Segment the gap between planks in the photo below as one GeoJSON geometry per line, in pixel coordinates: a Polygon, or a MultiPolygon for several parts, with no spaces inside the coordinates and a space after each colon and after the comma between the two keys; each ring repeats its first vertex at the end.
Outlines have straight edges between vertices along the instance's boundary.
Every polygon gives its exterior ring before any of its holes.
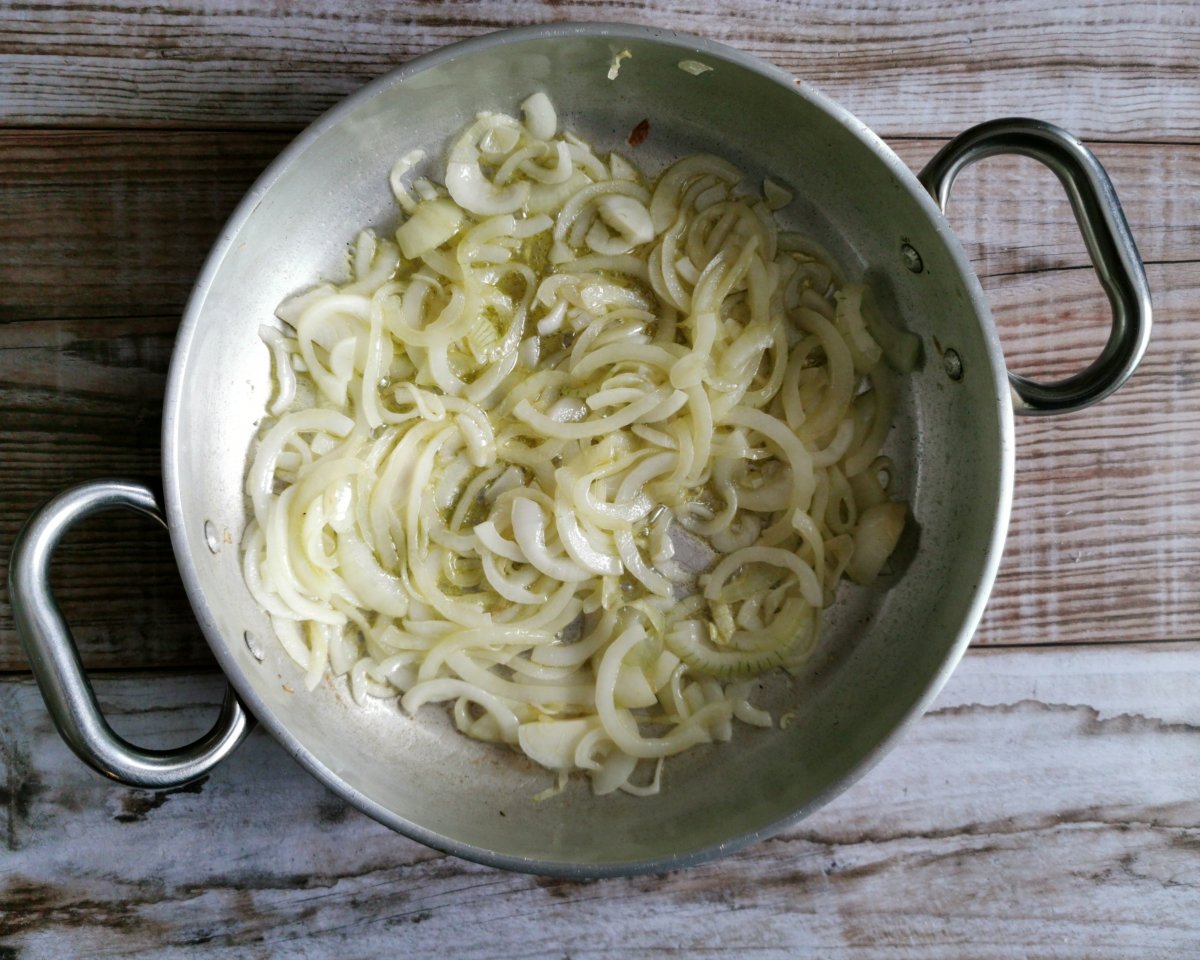
{"type": "MultiPolygon", "coordinates": [[[[62,135],[92,135],[113,134],[127,136],[148,133],[157,135],[184,134],[227,136],[242,136],[258,134],[273,136],[296,137],[320,118],[316,115],[312,122],[274,125],[263,123],[213,125],[174,123],[168,121],[140,123],[136,125],[105,123],[101,121],[94,123],[70,122],[59,124],[13,121],[0,121],[0,136],[5,132],[62,135]]],[[[1081,138],[1086,146],[1097,147],[1200,148],[1200,139],[1180,138],[1158,139],[1139,137],[1086,136],[1081,138]]],[[[954,135],[913,133],[909,134],[888,133],[879,137],[887,144],[931,144],[936,148],[952,140],[954,135]]]]}

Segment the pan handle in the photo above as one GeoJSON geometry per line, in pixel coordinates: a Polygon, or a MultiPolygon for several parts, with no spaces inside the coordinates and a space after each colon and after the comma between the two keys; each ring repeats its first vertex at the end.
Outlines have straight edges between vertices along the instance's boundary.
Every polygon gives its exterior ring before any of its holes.
{"type": "Polygon", "coordinates": [[[235,749],[254,723],[230,687],[226,692],[218,720],[210,732],[189,745],[167,750],[145,749],[129,743],[113,731],[103,715],[85,673],[73,638],[49,587],[50,560],[63,535],[73,525],[91,514],[117,508],[131,509],[166,524],[154,494],[145,485],[117,480],[100,480],[72,487],[50,500],[27,521],[14,544],[9,570],[9,594],[16,627],[49,712],[62,737],[78,756],[99,772],[119,782],[143,788],[162,789],[179,786],[200,778],[235,749]]]}
{"type": "Polygon", "coordinates": [[[1080,410],[1108,396],[1129,378],[1144,354],[1150,336],[1152,307],[1146,273],[1110,178],[1096,157],[1077,137],[1051,123],[1031,119],[1011,118],[986,122],[966,130],[941,148],[918,176],[944,213],[955,176],[968,165],[996,154],[1020,154],[1037,160],[1052,170],[1065,188],[1094,266],[1112,307],[1112,324],[1109,338],[1099,357],[1084,370],[1058,382],[1046,384],[1009,372],[1009,378],[1014,395],[1014,409],[1021,414],[1055,414],[1080,410]]]}

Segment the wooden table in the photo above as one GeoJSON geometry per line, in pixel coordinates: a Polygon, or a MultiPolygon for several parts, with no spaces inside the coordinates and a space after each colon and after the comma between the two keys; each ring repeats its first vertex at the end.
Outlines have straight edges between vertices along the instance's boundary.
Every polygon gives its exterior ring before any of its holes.
{"type": "MultiPolygon", "coordinates": [[[[1146,958],[1200,956],[1200,398],[1195,357],[1200,341],[1200,16],[1191,0],[973,3],[956,10],[933,0],[599,4],[595,2],[376,3],[359,0],[258,4],[4,1],[0,7],[0,541],[5,555],[24,516],[62,486],[103,475],[156,476],[161,400],[175,326],[208,246],[252,179],[306,122],[369,79],[442,44],[508,25],[564,19],[620,19],[703,34],[774,62],[835,96],[918,168],[945,139],[974,122],[1010,114],[1041,116],[1083,135],[1112,174],[1147,266],[1156,309],[1154,337],[1142,368],[1122,392],[1080,415],[1018,422],[1016,502],[1003,568],[977,642],[931,711],[877,769],[829,806],[778,838],[711,865],[657,877],[575,883],[502,873],[444,856],[390,833],[326,792],[260,731],[202,784],[159,795],[114,786],[81,766],[52,730],[3,606],[0,619],[0,958],[278,956],[623,957],[633,953],[840,958],[1146,958]]],[[[102,517],[73,533],[56,566],[56,585],[106,710],[122,733],[152,745],[178,743],[206,726],[223,685],[179,587],[166,538],[135,519],[102,517]]],[[[1107,306],[1057,183],[1030,161],[990,160],[958,184],[950,215],[991,297],[1011,367],[1044,377],[1078,370],[1102,345],[1107,306]]]]}

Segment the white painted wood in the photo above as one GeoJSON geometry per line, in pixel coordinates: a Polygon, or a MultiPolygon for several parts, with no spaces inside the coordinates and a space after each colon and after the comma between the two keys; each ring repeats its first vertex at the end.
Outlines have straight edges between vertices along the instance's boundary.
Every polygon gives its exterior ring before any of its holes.
{"type": "MultiPolygon", "coordinates": [[[[1200,395],[1195,386],[1196,343],[1200,341],[1200,263],[1148,269],[1156,311],[1156,325],[1145,360],[1130,382],[1112,399],[1070,417],[1018,418],[1013,518],[1000,574],[978,639],[1045,643],[1196,638],[1195,614],[1200,610],[1200,470],[1200,395]]],[[[1079,369],[1096,354],[1107,332],[1107,303],[1089,271],[1072,270],[1008,278],[986,286],[1001,323],[1009,367],[1053,378],[1079,369]]]]}
{"type": "Polygon", "coordinates": [[[214,126],[306,123],[354,88],[413,57],[457,40],[513,25],[568,20],[617,20],[699,34],[761,57],[824,89],[883,135],[949,136],[979,120],[1008,115],[1038,115],[1095,138],[1195,141],[1200,125],[1200,103],[1193,91],[1200,35],[1200,16],[1191,0],[1084,0],[1067,4],[1012,0],[949,6],[936,0],[856,0],[836,4],[812,0],[722,0],[697,4],[671,0],[615,5],[593,0],[486,0],[476,3],[377,3],[372,0],[307,0],[278,8],[211,0],[148,7],[134,0],[38,1],[12,5],[3,23],[0,116],[20,124],[147,125],[162,123],[214,126]]]}
{"type": "MultiPolygon", "coordinates": [[[[57,738],[29,681],[12,679],[0,684],[6,852],[0,855],[0,954],[32,960],[73,956],[342,957],[404,956],[616,958],[638,951],[656,954],[911,960],[978,958],[1127,958],[1131,960],[1194,956],[1200,946],[1200,698],[1200,644],[973,650],[929,712],[876,768],[827,807],[780,837],[718,862],[663,876],[576,883],[502,873],[446,857],[397,836],[335,800],[260,732],[198,789],[157,796],[112,785],[83,768],[57,738]]],[[[125,734],[176,743],[203,727],[219,696],[220,678],[134,677],[98,680],[101,698],[125,734]]]]}

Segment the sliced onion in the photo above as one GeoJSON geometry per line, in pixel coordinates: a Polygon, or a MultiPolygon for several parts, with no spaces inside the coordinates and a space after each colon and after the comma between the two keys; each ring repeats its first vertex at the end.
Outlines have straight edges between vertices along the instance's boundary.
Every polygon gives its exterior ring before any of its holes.
{"type": "Polygon", "coordinates": [[[557,531],[567,553],[575,563],[585,570],[597,575],[619,575],[624,571],[620,558],[599,550],[587,539],[580,527],[578,520],[568,505],[560,500],[555,505],[555,521],[557,531]]]}
{"type": "Polygon", "coordinates": [[[518,730],[518,743],[524,753],[535,762],[547,768],[568,770],[575,767],[575,753],[580,740],[589,732],[597,727],[593,720],[585,718],[558,720],[548,718],[521,725],[518,730]]]}
{"type": "Polygon", "coordinates": [[[534,92],[517,118],[482,112],[450,145],[442,188],[426,177],[406,180],[423,153],[406,153],[388,178],[404,215],[393,239],[363,229],[350,247],[348,282],[312,287],[282,304],[277,313],[296,333],[264,328],[277,387],[245,482],[255,517],[246,526],[242,568],[248,589],[269,615],[306,685],[347,684],[355,703],[397,694],[406,712],[440,701],[466,736],[512,744],[558,777],[544,798],[567,788],[570,770],[587,770],[595,793],[653,794],[660,789],[663,759],[699,743],[730,739],[734,721],[768,727],[773,718],[749,702],[753,679],[768,669],[800,670],[815,650],[820,612],[843,574],[866,583],[880,575],[903,530],[907,507],[889,500],[890,461],[881,456],[897,393],[879,358],[906,370],[920,342],[879,318],[873,302],[816,244],[779,229],[771,213],[792,196],[768,178],[758,200],[739,188],[742,172],[722,159],[701,154],[677,161],[650,187],[632,164],[562,131],[550,98],[534,92]]]}
{"type": "Polygon", "coordinates": [[[546,575],[561,581],[576,582],[588,579],[589,573],[569,559],[552,556],[546,546],[546,518],[538,504],[526,497],[517,497],[512,500],[512,515],[513,533],[526,561],[546,575]]]}
{"type": "Polygon", "coordinates": [[[857,583],[866,585],[871,583],[879,576],[884,564],[894,551],[905,524],[908,510],[906,504],[886,501],[867,508],[861,515],[854,536],[854,550],[846,569],[846,574],[857,583]]]}

